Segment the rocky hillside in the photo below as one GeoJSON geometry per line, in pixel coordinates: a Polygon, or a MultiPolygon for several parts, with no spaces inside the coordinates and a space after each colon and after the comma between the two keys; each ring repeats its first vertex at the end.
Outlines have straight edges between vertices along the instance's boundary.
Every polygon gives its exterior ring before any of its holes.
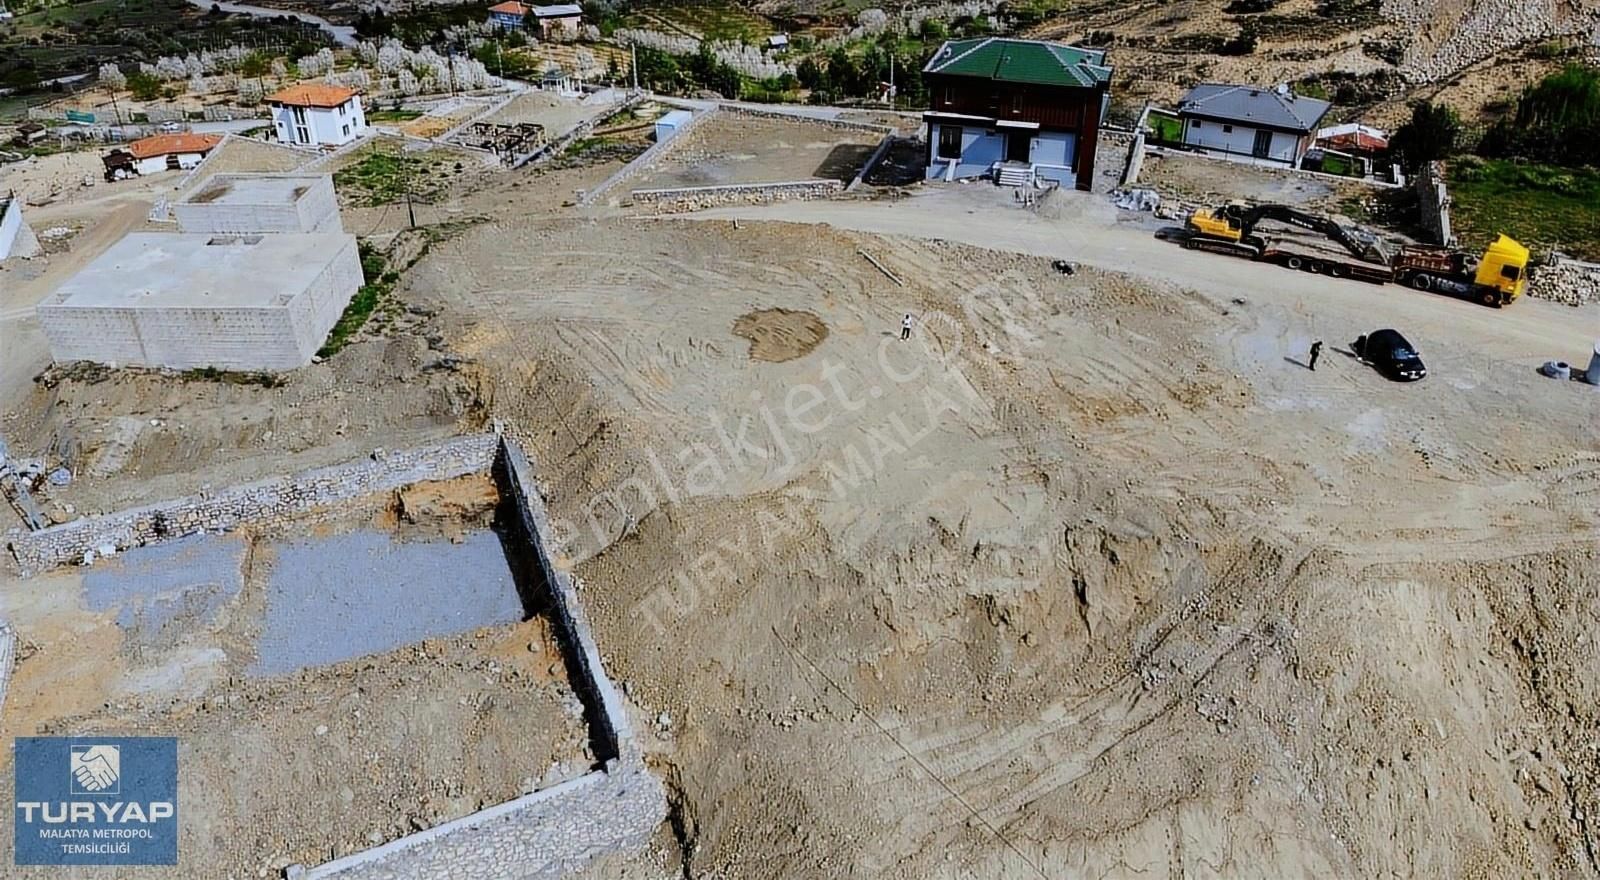
{"type": "Polygon", "coordinates": [[[1407,47],[1401,68],[1411,79],[1426,82],[1448,77],[1469,66],[1509,50],[1557,38],[1587,44],[1592,52],[1600,43],[1600,0],[1383,0],[1383,17],[1414,38],[1407,47]]]}

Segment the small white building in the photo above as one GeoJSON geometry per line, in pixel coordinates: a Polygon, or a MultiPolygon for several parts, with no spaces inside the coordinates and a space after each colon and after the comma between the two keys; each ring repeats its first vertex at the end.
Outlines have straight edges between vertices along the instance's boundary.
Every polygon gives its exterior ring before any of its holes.
{"type": "Polygon", "coordinates": [[[277,137],[280,142],[301,146],[338,147],[366,135],[367,126],[360,96],[353,89],[321,82],[302,82],[286,88],[270,96],[267,100],[270,105],[277,137]]]}
{"type": "Polygon", "coordinates": [[[220,135],[185,133],[163,133],[131,141],[124,149],[115,149],[103,157],[108,180],[137,175],[151,174],[167,170],[187,170],[196,167],[223,140],[220,135]]]}
{"type": "Polygon", "coordinates": [[[1241,85],[1207,83],[1196,86],[1187,93],[1178,106],[1178,114],[1183,126],[1183,142],[1188,145],[1225,156],[1247,157],[1297,167],[1311,146],[1317,126],[1331,107],[1328,101],[1296,95],[1288,87],[1269,88],[1241,85]]]}
{"type": "Polygon", "coordinates": [[[689,123],[693,115],[689,110],[674,110],[657,119],[654,124],[655,139],[657,143],[665,142],[677,134],[682,127],[689,123]]]}

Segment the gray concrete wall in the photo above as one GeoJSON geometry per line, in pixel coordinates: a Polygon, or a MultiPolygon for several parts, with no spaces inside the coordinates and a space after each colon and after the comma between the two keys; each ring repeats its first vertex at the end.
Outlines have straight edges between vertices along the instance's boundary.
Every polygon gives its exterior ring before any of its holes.
{"type": "MultiPolygon", "coordinates": [[[[87,361],[116,365],[176,369],[213,368],[242,371],[294,369],[306,365],[325,341],[328,333],[363,282],[358,246],[353,235],[347,239],[312,282],[292,296],[265,307],[237,308],[197,308],[150,306],[98,308],[43,302],[37,310],[55,362],[87,361]]],[[[252,279],[240,278],[237,283],[250,284],[252,279]]]]}
{"type": "Polygon", "coordinates": [[[39,250],[38,243],[31,230],[24,221],[22,215],[22,204],[20,199],[0,197],[0,260],[15,256],[22,257],[33,257],[39,250]]]}
{"type": "Polygon", "coordinates": [[[81,561],[86,553],[108,545],[120,550],[207,531],[230,531],[244,524],[281,525],[322,508],[376,492],[386,492],[417,481],[450,479],[490,468],[498,453],[499,439],[494,435],[474,435],[290,476],[226,489],[219,492],[186,497],[102,516],[90,517],[8,538],[8,548],[26,574],[81,561]]]}
{"type": "Polygon", "coordinates": [[[309,286],[290,303],[290,316],[299,359],[297,366],[309,362],[312,356],[320,349],[355,293],[364,284],[364,275],[360,260],[358,243],[354,236],[347,236],[347,243],[309,286]]]}
{"type": "Polygon", "coordinates": [[[295,232],[343,232],[331,175],[306,176],[221,174],[213,177],[183,201],[171,207],[182,231],[187,233],[232,234],[295,232]],[[196,196],[203,196],[213,185],[222,185],[241,179],[283,180],[286,187],[304,188],[297,198],[255,203],[224,199],[208,202],[194,200],[196,196]]]}

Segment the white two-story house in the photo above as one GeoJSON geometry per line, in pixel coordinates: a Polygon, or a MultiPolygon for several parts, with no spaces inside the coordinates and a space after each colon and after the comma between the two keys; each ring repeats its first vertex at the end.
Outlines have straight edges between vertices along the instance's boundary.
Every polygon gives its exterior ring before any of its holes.
{"type": "Polygon", "coordinates": [[[337,147],[365,135],[367,127],[360,96],[352,89],[327,83],[303,82],[286,88],[268,97],[278,140],[287,144],[316,147],[337,147]]]}

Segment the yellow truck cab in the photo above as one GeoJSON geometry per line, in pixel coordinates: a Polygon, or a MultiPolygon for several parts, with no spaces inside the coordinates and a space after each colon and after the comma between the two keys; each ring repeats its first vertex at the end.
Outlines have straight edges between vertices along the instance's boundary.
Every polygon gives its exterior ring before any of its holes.
{"type": "Polygon", "coordinates": [[[1498,238],[1487,247],[1478,265],[1474,279],[1477,286],[1493,288],[1501,294],[1501,303],[1507,303],[1521,295],[1525,290],[1530,253],[1527,247],[1501,233],[1498,238]]]}

